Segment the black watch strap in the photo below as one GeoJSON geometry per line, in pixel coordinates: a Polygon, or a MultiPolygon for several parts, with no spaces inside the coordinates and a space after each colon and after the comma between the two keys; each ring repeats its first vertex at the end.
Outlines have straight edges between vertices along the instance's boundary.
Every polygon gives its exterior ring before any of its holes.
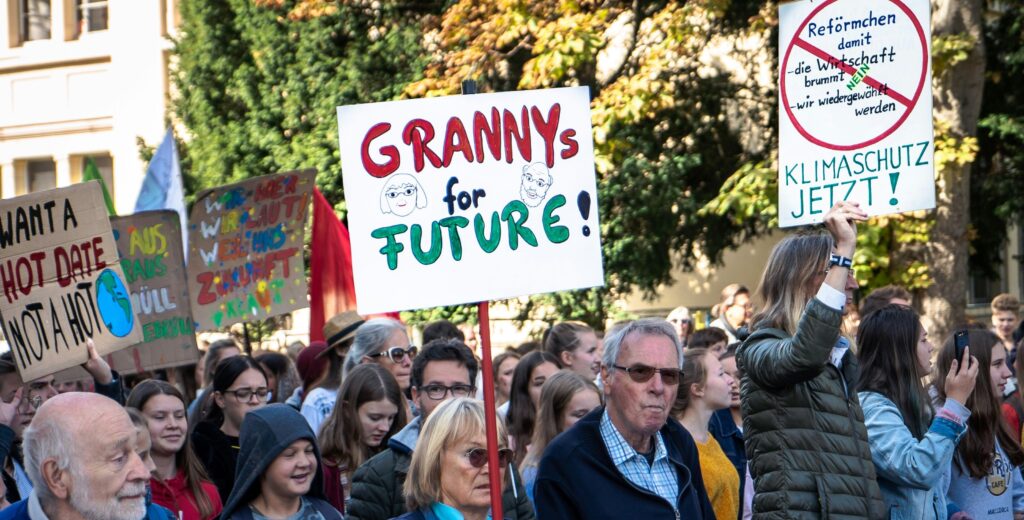
{"type": "Polygon", "coordinates": [[[836,266],[848,268],[852,268],[853,262],[851,258],[842,256],[835,254],[830,254],[829,265],[832,266],[836,266]]]}

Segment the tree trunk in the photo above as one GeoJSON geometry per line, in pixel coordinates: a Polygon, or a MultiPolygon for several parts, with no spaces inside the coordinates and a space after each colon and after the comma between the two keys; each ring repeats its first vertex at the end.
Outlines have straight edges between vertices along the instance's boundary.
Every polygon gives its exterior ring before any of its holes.
{"type": "MultiPolygon", "coordinates": [[[[921,305],[930,334],[937,342],[945,340],[954,328],[964,323],[968,288],[968,249],[969,195],[971,164],[961,166],[953,164],[937,172],[937,205],[931,239],[926,249],[926,261],[934,282],[926,291],[921,305]]],[[[967,58],[934,79],[934,118],[948,124],[952,135],[958,138],[975,136],[981,108],[985,66],[985,53],[983,29],[983,14],[984,4],[983,0],[933,0],[932,24],[934,36],[967,35],[975,42],[967,58]]]]}

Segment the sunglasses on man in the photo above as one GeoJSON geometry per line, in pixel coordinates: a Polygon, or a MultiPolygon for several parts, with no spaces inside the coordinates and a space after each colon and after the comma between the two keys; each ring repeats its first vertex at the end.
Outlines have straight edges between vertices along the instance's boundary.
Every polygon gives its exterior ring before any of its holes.
{"type": "Polygon", "coordinates": [[[649,381],[653,378],[655,373],[660,373],[663,384],[670,386],[678,385],[683,374],[683,370],[672,368],[656,368],[641,364],[635,364],[629,367],[617,365],[613,365],[613,368],[626,372],[632,380],[638,383],[645,383],[649,381]]]}

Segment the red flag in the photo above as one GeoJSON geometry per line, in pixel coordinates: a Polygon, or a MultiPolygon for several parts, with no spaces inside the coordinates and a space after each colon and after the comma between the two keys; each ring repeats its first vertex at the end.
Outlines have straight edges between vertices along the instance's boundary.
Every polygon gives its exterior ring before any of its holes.
{"type": "Polygon", "coordinates": [[[313,225],[311,243],[310,278],[310,341],[324,340],[323,327],[327,319],[346,310],[355,309],[356,301],[353,278],[350,236],[346,226],[338,219],[331,205],[318,189],[314,189],[313,225]]]}

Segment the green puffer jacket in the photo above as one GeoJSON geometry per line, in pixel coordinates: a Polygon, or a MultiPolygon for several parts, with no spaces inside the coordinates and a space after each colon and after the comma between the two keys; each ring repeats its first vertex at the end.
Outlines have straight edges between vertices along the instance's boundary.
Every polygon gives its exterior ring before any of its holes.
{"type": "Polygon", "coordinates": [[[810,301],[792,337],[782,330],[768,328],[755,331],[737,351],[737,364],[742,373],[741,394],[746,452],[750,460],[750,471],[755,480],[754,519],[882,519],[887,517],[874,469],[862,410],[855,389],[858,370],[855,356],[848,350],[843,358],[841,371],[830,362],[831,354],[840,337],[841,312],[829,307],[815,298],[810,301]]]}

